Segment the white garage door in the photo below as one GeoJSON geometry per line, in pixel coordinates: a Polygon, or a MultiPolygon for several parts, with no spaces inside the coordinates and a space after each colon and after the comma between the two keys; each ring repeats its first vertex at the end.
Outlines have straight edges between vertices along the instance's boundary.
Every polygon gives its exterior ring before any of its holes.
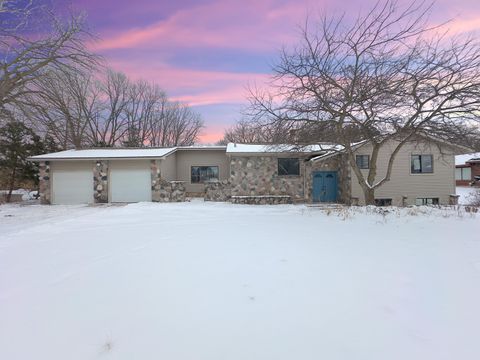
{"type": "Polygon", "coordinates": [[[150,163],[147,161],[110,161],[110,202],[130,202],[151,201],[151,178],[150,163]]]}
{"type": "Polygon", "coordinates": [[[80,204],[93,203],[93,163],[76,161],[77,162],[63,163],[53,162],[51,167],[52,204],[80,204]]]}

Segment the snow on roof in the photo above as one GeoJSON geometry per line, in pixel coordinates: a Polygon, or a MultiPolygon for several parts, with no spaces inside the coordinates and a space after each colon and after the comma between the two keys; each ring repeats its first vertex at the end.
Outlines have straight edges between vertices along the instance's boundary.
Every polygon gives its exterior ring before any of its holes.
{"type": "MultiPolygon", "coordinates": [[[[330,149],[325,149],[328,150],[324,153],[320,155],[311,158],[310,161],[324,160],[325,159],[330,158],[330,157],[344,152],[345,148],[343,145],[331,145],[330,149]]],[[[368,143],[368,140],[358,141],[360,142],[351,143],[350,145],[352,149],[357,149],[363,145],[368,143]]]]}
{"type": "Polygon", "coordinates": [[[223,145],[204,145],[198,144],[200,145],[184,146],[180,146],[176,147],[176,150],[225,150],[227,146],[223,145]]]}
{"type": "Polygon", "coordinates": [[[162,157],[176,150],[176,148],[162,148],[128,149],[120,149],[111,148],[107,149],[96,149],[74,150],[69,150],[34,156],[29,159],[35,160],[49,160],[72,159],[91,159],[114,158],[153,158],[162,157]]]}
{"type": "Polygon", "coordinates": [[[280,153],[291,152],[306,153],[326,151],[330,150],[338,145],[327,144],[317,145],[300,146],[283,144],[250,144],[228,143],[226,151],[228,153],[280,153]]]}
{"type": "Polygon", "coordinates": [[[75,150],[70,150],[34,156],[29,159],[34,160],[40,160],[87,159],[115,159],[138,158],[157,158],[166,156],[178,150],[225,150],[227,146],[197,145],[191,146],[183,146],[164,148],[104,148],[75,150]]]}
{"type": "Polygon", "coordinates": [[[480,161],[480,153],[472,153],[468,154],[464,154],[455,156],[455,165],[464,165],[470,160],[480,161]]]}

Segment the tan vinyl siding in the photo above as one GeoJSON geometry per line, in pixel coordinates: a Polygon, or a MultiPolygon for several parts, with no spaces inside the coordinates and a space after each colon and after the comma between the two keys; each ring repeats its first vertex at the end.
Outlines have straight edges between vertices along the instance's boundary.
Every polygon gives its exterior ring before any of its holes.
{"type": "MultiPolygon", "coordinates": [[[[455,162],[453,152],[446,147],[442,147],[441,151],[436,144],[426,142],[416,143],[406,143],[396,157],[393,167],[391,179],[380,187],[375,190],[375,198],[379,199],[382,198],[392,199],[392,205],[402,205],[402,196],[407,196],[407,204],[414,205],[417,198],[439,198],[440,204],[449,204],[449,195],[455,193],[455,162]],[[411,155],[429,155],[433,155],[433,173],[427,174],[411,174],[411,155]]],[[[380,151],[377,163],[377,174],[376,181],[381,180],[385,175],[387,170],[389,157],[397,143],[393,141],[384,146],[380,151]]],[[[351,175],[352,193],[352,197],[358,197],[361,204],[365,204],[363,192],[352,169],[351,175]]],[[[369,144],[359,148],[355,153],[359,155],[371,155],[372,148],[369,144]]],[[[369,170],[362,170],[363,174],[367,176],[369,170]]]]}
{"type": "Polygon", "coordinates": [[[176,173],[177,180],[185,182],[186,191],[192,193],[204,193],[204,184],[191,184],[191,166],[218,166],[219,170],[219,179],[222,180],[229,178],[229,162],[225,152],[225,150],[180,150],[176,152],[176,173]]]}
{"type": "Polygon", "coordinates": [[[177,166],[176,161],[177,153],[172,153],[165,158],[161,160],[160,167],[161,175],[164,180],[171,181],[177,180],[177,166]]]}

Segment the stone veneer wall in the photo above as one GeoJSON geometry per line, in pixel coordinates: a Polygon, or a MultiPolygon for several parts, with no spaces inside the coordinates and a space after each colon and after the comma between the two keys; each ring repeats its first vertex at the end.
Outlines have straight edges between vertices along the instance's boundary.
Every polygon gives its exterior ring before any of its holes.
{"type": "MultiPolygon", "coordinates": [[[[232,157],[230,162],[231,176],[230,175],[231,196],[248,196],[289,195],[293,202],[303,201],[312,202],[312,188],[313,182],[312,173],[315,171],[337,171],[338,175],[338,192],[337,197],[339,202],[347,204],[351,204],[351,188],[350,184],[351,180],[350,167],[348,164],[348,158],[344,155],[337,155],[322,161],[305,161],[305,158],[300,158],[300,176],[279,176],[277,173],[278,161],[276,156],[244,157],[232,157]]],[[[222,192],[225,185],[220,184],[213,186],[205,195],[210,198],[222,198],[222,192]]]]}
{"type": "Polygon", "coordinates": [[[300,157],[300,175],[296,176],[278,176],[278,156],[252,156],[248,157],[232,156],[230,162],[230,170],[231,196],[280,195],[289,195],[293,201],[303,201],[305,197],[304,179],[305,169],[305,162],[300,157]]]}
{"type": "Polygon", "coordinates": [[[152,188],[152,202],[181,202],[185,201],[186,197],[186,192],[185,185],[183,181],[166,181],[160,178],[152,188]]]}
{"type": "Polygon", "coordinates": [[[211,180],[205,183],[205,189],[204,200],[207,201],[221,201],[219,202],[228,201],[231,197],[231,184],[229,180],[211,180]]]}
{"type": "Polygon", "coordinates": [[[185,201],[186,197],[186,193],[185,184],[183,181],[168,181],[164,180],[161,176],[160,164],[160,160],[151,160],[150,164],[151,172],[151,178],[152,202],[181,202],[185,201]]]}
{"type": "Polygon", "coordinates": [[[340,154],[321,161],[311,161],[307,162],[306,171],[306,181],[307,185],[306,202],[312,202],[313,180],[312,172],[319,171],[337,171],[338,178],[338,191],[337,198],[338,202],[350,205],[351,201],[351,179],[350,168],[347,155],[340,154]]]}
{"type": "Polygon", "coordinates": [[[108,203],[108,167],[109,163],[105,160],[98,160],[94,162],[93,170],[94,190],[93,188],[94,199],[94,203],[108,203]]]}
{"type": "Polygon", "coordinates": [[[41,204],[51,204],[51,190],[50,186],[51,182],[50,175],[50,165],[49,161],[43,161],[39,163],[39,182],[40,200],[41,204]]]}
{"type": "Polygon", "coordinates": [[[170,195],[170,201],[173,202],[182,202],[186,200],[186,191],[185,182],[183,181],[170,181],[171,192],[170,195]]]}
{"type": "Polygon", "coordinates": [[[277,195],[278,196],[273,195],[273,196],[231,196],[231,202],[235,204],[241,204],[264,205],[271,205],[288,204],[292,203],[291,197],[288,195],[283,196],[277,195]]]}
{"type": "Polygon", "coordinates": [[[161,178],[160,164],[160,160],[150,160],[151,175],[151,179],[152,201],[155,202],[169,202],[170,196],[170,192],[169,183],[161,178]]]}

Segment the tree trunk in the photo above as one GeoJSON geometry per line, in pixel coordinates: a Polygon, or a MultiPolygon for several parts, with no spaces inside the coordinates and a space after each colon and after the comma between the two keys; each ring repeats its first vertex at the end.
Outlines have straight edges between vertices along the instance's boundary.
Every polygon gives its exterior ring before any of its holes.
{"type": "Polygon", "coordinates": [[[375,190],[370,188],[365,188],[363,189],[365,200],[365,204],[368,205],[375,205],[375,190]]]}
{"type": "Polygon", "coordinates": [[[6,199],[7,204],[8,203],[10,203],[11,199],[11,197],[15,183],[16,171],[16,166],[15,166],[12,173],[11,177],[8,191],[6,199]]]}

